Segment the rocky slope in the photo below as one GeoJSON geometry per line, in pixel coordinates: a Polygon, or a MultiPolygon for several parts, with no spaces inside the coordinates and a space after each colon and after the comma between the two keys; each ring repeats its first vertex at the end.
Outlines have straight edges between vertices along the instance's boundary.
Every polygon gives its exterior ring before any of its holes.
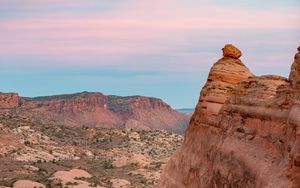
{"type": "Polygon", "coordinates": [[[21,97],[17,94],[13,93],[0,93],[0,112],[7,112],[28,117],[42,124],[62,124],[68,126],[77,126],[111,128],[116,128],[142,130],[165,130],[179,133],[183,133],[187,125],[188,117],[174,110],[160,99],[140,96],[123,97],[113,96],[106,96],[101,93],[95,93],[84,92],[75,94],[30,98],[21,97]]]}
{"type": "Polygon", "coordinates": [[[0,93],[0,108],[17,108],[19,105],[20,98],[17,93],[0,93]]]}
{"type": "Polygon", "coordinates": [[[209,74],[207,82],[201,92],[198,104],[189,124],[182,147],[172,156],[165,169],[157,187],[181,187],[197,188],[214,187],[246,187],[293,188],[300,187],[300,78],[300,51],[296,54],[289,79],[278,76],[254,76],[239,59],[241,52],[232,45],[226,45],[223,49],[223,58],[213,65],[209,74]]]}
{"type": "Polygon", "coordinates": [[[32,122],[30,118],[14,115],[7,113],[0,113],[0,187],[12,187],[16,188],[33,187],[106,187],[120,188],[143,187],[152,187],[156,184],[162,170],[171,154],[180,146],[183,140],[183,136],[163,131],[140,131],[113,129],[94,128],[82,127],[70,127],[62,125],[44,124],[42,125],[32,122]]]}

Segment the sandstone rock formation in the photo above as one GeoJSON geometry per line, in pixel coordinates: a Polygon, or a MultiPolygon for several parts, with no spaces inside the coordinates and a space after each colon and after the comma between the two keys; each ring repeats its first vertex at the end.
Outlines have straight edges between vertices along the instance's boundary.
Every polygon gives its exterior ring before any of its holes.
{"type": "Polygon", "coordinates": [[[0,112],[4,111],[28,117],[39,123],[46,124],[61,124],[69,126],[99,127],[106,128],[117,128],[141,130],[166,130],[182,134],[186,128],[189,118],[185,115],[174,110],[160,99],[140,96],[121,97],[117,96],[107,96],[100,93],[95,93],[84,92],[75,94],[41,97],[31,98],[21,97],[14,93],[0,93],[0,112]]]}
{"type": "Polygon", "coordinates": [[[32,180],[19,180],[15,182],[13,186],[13,188],[31,188],[35,187],[42,188],[46,188],[46,186],[40,183],[31,181],[32,180]]]}
{"type": "Polygon", "coordinates": [[[242,56],[242,52],[237,48],[231,44],[226,44],[224,48],[222,49],[223,53],[224,58],[225,57],[229,57],[237,59],[241,57],[242,56]]]}
{"type": "Polygon", "coordinates": [[[291,71],[289,78],[289,79],[291,82],[293,88],[298,89],[300,88],[300,52],[299,54],[300,50],[300,47],[298,47],[298,54],[297,52],[294,59],[294,63],[292,64],[291,71]]]}
{"type": "MultiPolygon", "coordinates": [[[[241,81],[253,76],[253,75],[243,63],[238,59],[231,58],[224,55],[224,57],[219,60],[214,64],[209,73],[207,81],[203,89],[202,89],[198,105],[196,108],[196,113],[204,113],[208,115],[213,114],[217,114],[222,106],[231,94],[234,87],[241,81]]],[[[223,52],[227,50],[227,48],[231,48],[226,45],[223,49],[223,52]]],[[[239,51],[237,48],[235,51],[239,51]]]]}
{"type": "Polygon", "coordinates": [[[79,188],[81,187],[86,188],[94,188],[92,187],[99,188],[106,188],[101,186],[95,185],[91,185],[89,182],[85,181],[87,179],[92,177],[92,175],[85,171],[80,169],[73,169],[69,171],[59,171],[54,173],[52,177],[49,178],[50,180],[55,181],[62,187],[79,188]]]}
{"type": "Polygon", "coordinates": [[[17,108],[19,104],[20,98],[17,93],[1,93],[0,91],[0,108],[17,108]]]}
{"type": "Polygon", "coordinates": [[[164,188],[177,188],[233,187],[244,187],[295,188],[300,186],[300,116],[299,65],[300,52],[297,52],[289,79],[278,76],[254,76],[237,58],[238,56],[221,58],[211,69],[208,80],[201,93],[199,101],[186,132],[184,143],[180,149],[174,154],[168,163],[157,187],[164,188]]]}

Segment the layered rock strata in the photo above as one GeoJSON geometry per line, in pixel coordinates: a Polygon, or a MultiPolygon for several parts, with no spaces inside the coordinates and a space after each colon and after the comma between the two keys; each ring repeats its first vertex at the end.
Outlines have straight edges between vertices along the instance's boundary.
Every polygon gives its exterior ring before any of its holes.
{"type": "Polygon", "coordinates": [[[117,96],[107,96],[100,93],[94,93],[84,92],[74,94],[42,97],[30,98],[21,97],[16,94],[4,93],[0,93],[0,113],[6,112],[19,115],[33,119],[36,122],[43,124],[62,124],[68,126],[96,127],[109,128],[116,128],[140,130],[165,130],[182,134],[187,126],[189,117],[174,110],[160,99],[140,96],[121,97],[117,96]]]}
{"type": "Polygon", "coordinates": [[[289,79],[278,76],[255,76],[235,57],[224,57],[214,64],[209,74],[207,82],[201,92],[199,101],[186,132],[184,143],[180,149],[172,156],[166,167],[157,187],[179,188],[238,187],[247,187],[292,188],[300,187],[300,90],[299,85],[300,64],[299,60],[300,52],[298,52],[293,63],[289,79]]]}

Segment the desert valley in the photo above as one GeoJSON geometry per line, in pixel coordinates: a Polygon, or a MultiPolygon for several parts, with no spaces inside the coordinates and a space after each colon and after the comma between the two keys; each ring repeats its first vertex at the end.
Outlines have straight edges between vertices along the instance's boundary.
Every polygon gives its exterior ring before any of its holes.
{"type": "Polygon", "coordinates": [[[223,48],[223,57],[212,66],[206,83],[201,92],[198,104],[192,116],[178,112],[159,99],[139,96],[126,97],[106,96],[100,93],[80,93],[45,97],[27,98],[14,93],[0,93],[0,187],[100,187],[157,187],[161,188],[202,187],[270,187],[295,188],[300,187],[300,133],[299,98],[300,52],[296,53],[289,78],[272,75],[262,76],[255,76],[239,59],[242,54],[240,50],[229,44],[223,48]],[[187,127],[186,136],[182,135],[187,127]]]}
{"type": "Polygon", "coordinates": [[[129,97],[107,96],[100,93],[92,93],[84,92],[69,95],[29,98],[21,97],[14,93],[0,93],[0,149],[1,153],[0,160],[0,186],[17,187],[116,187],[153,187],[159,179],[161,171],[171,154],[182,144],[183,134],[188,123],[189,116],[176,111],[160,99],[137,96],[129,97]]]}
{"type": "Polygon", "coordinates": [[[300,4],[300,0],[159,0],[155,1],[141,0],[0,0],[0,188],[300,188],[300,4]]]}

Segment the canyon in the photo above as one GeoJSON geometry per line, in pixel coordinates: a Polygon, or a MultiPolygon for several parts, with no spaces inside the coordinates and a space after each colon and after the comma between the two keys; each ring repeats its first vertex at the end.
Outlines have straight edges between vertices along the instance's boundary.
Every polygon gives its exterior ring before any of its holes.
{"type": "Polygon", "coordinates": [[[277,188],[300,188],[300,46],[294,58],[289,78],[274,75],[256,76],[248,69],[240,59],[242,52],[233,45],[229,44],[223,48],[223,57],[213,65],[209,73],[207,81],[200,94],[199,100],[184,137],[184,142],[177,152],[172,156],[162,174],[157,187],[162,188],[209,188],[250,187],[256,188],[260,187],[277,188]]]}

